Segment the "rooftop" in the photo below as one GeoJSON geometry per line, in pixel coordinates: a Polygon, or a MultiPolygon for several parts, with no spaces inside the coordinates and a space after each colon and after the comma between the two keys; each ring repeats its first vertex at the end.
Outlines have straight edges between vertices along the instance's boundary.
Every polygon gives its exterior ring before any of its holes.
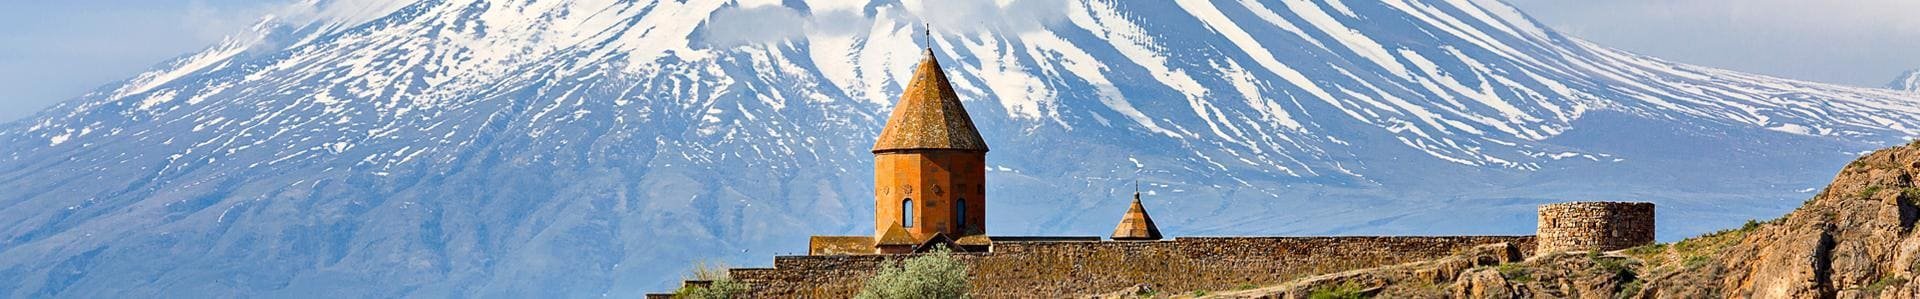
{"type": "Polygon", "coordinates": [[[872,150],[876,153],[888,151],[924,149],[947,149],[986,152],[988,148],[941,68],[931,49],[924,51],[924,56],[913,77],[906,87],[872,150]]]}

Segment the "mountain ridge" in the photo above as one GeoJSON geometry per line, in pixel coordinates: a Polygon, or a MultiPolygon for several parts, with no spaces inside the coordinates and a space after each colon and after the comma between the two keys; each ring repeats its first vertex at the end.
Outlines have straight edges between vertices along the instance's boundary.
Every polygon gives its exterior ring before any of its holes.
{"type": "Polygon", "coordinates": [[[1920,92],[1920,69],[1906,71],[1894,80],[1887,84],[1887,88],[1900,91],[1920,92]]]}
{"type": "Polygon", "coordinates": [[[358,1],[309,1],[209,49],[0,128],[0,254],[0,292],[18,296],[287,295],[391,278],[357,295],[575,296],[640,293],[674,278],[661,270],[699,257],[755,262],[767,249],[803,248],[804,235],[865,231],[871,175],[866,152],[922,46],[922,20],[936,26],[930,39],[989,144],[989,231],[1010,234],[1099,234],[1125,205],[1120,188],[1139,177],[1168,234],[1389,234],[1522,232],[1533,204],[1556,198],[1643,196],[1703,222],[1662,228],[1664,233],[1693,232],[1789,208],[1830,162],[1920,132],[1920,100],[1911,94],[1780,79],[1673,63],[1610,49],[1554,33],[1501,3],[1487,1],[1281,2],[1024,1],[993,7],[928,7],[932,3],[820,1],[673,2],[449,0],[380,5],[358,1]],[[791,21],[751,28],[803,28],[778,36],[727,36],[726,17],[791,21]],[[1040,14],[973,25],[921,12],[930,10],[977,16],[1040,14]],[[1725,161],[1697,161],[1702,148],[1731,148],[1725,161]],[[154,252],[194,253],[254,262],[158,255],[154,252]]]}

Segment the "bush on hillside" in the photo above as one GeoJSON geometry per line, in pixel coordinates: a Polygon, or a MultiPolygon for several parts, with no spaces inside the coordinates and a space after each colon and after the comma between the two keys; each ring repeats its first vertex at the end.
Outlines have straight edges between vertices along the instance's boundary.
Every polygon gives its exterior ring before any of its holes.
{"type": "Polygon", "coordinates": [[[720,263],[713,263],[705,261],[698,261],[688,275],[684,276],[686,280],[709,281],[709,285],[703,287],[695,286],[685,286],[675,291],[674,298],[708,299],[728,299],[746,291],[746,285],[731,278],[727,271],[727,265],[720,263]]]}
{"type": "Polygon", "coordinates": [[[868,281],[856,298],[865,299],[921,298],[966,298],[968,291],[966,266],[952,257],[949,249],[941,247],[929,253],[908,259],[899,264],[887,265],[868,281]]]}

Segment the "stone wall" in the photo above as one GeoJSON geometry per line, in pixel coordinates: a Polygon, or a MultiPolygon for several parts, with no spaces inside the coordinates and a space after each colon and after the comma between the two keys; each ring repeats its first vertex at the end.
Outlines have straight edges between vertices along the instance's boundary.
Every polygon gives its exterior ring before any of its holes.
{"type": "MultiPolygon", "coordinates": [[[[969,265],[975,297],[1012,297],[1088,295],[1112,292],[1141,283],[1151,283],[1162,293],[1183,293],[1199,290],[1227,290],[1280,283],[1307,276],[1438,258],[1477,245],[1511,241],[1524,252],[1533,252],[1534,240],[1532,236],[1464,236],[1456,237],[1240,237],[1180,238],[1168,241],[1126,242],[993,242],[991,253],[956,253],[955,258],[969,265]]],[[[863,282],[883,263],[912,256],[908,255],[846,255],[838,256],[776,256],[773,268],[731,269],[731,276],[751,286],[750,298],[847,298],[857,292],[863,282]]]]}
{"type": "Polygon", "coordinates": [[[1539,207],[1538,229],[1537,234],[1539,244],[1537,254],[1573,251],[1607,251],[1623,249],[1652,243],[1655,239],[1655,207],[1652,203],[1629,202],[1571,202],[1543,205],[1539,207]]]}

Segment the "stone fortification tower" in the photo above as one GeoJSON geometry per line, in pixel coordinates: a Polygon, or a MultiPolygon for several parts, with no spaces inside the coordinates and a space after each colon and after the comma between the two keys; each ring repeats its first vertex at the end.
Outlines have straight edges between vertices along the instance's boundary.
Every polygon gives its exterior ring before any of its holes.
{"type": "Polygon", "coordinates": [[[1578,251],[1611,251],[1649,244],[1655,241],[1655,207],[1652,203],[1636,202],[1567,202],[1539,206],[1536,254],[1578,251]]]}
{"type": "Polygon", "coordinates": [[[972,122],[932,52],[928,49],[892,112],[872,151],[875,156],[875,242],[885,251],[886,245],[903,242],[922,243],[939,236],[951,240],[985,234],[985,174],[984,157],[989,149],[972,122]]]}

